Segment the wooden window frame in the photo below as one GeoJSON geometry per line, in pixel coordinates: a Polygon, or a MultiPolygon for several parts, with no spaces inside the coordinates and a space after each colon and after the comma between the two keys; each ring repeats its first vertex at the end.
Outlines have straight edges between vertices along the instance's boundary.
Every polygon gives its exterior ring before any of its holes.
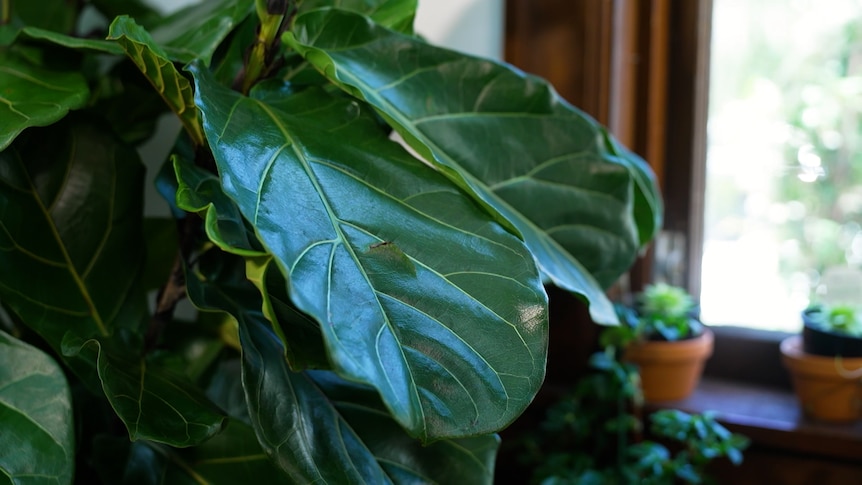
{"type": "MultiPolygon", "coordinates": [[[[638,292],[660,273],[699,296],[700,288],[703,234],[710,44],[713,0],[507,0],[505,58],[510,63],[548,79],[563,97],[607,126],[618,139],[648,161],[656,174],[665,202],[665,219],[662,238],[679,242],[682,264],[669,275],[661,258],[656,258],[655,243],[627,274],[626,291],[638,292]]],[[[716,354],[707,365],[707,374],[788,389],[789,382],[775,353],[779,342],[787,334],[778,332],[756,332],[740,327],[715,327],[716,354]],[[741,348],[762,350],[742,353],[741,348]],[[753,373],[743,369],[759,369],[753,373]]]]}
{"type": "MultiPolygon", "coordinates": [[[[665,200],[664,239],[679,242],[682,264],[671,272],[652,248],[629,272],[627,290],[638,292],[661,272],[696,295],[700,294],[706,164],[706,132],[713,0],[508,0],[506,15],[506,61],[548,79],[565,98],[607,126],[618,139],[647,160],[655,172],[665,200]]],[[[805,483],[826,467],[841,476],[856,476],[862,451],[862,423],[841,427],[814,423],[803,417],[790,388],[789,376],[781,363],[779,343],[788,333],[725,326],[715,328],[715,350],[705,369],[705,379],[693,396],[682,402],[656,404],[697,412],[716,408],[726,425],[751,437],[756,442],[745,458],[757,462],[741,471],[728,470],[722,476],[729,483],[776,483],[771,470],[757,467],[779,465],[790,470],[780,478],[788,483],[805,483]]],[[[551,307],[550,345],[546,383],[536,400],[539,406],[515,423],[525,428],[537,425],[544,407],[586,372],[589,354],[596,350],[599,327],[591,323],[583,306],[563,290],[549,288],[551,307]]]]}

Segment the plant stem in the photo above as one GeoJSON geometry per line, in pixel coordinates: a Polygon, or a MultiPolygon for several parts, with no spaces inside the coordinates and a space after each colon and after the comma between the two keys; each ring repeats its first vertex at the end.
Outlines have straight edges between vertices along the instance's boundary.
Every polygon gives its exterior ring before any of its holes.
{"type": "MultiPolygon", "coordinates": [[[[185,296],[185,279],[182,250],[179,250],[175,256],[173,265],[167,281],[160,290],[157,297],[155,312],[151,318],[144,340],[144,349],[147,353],[156,348],[160,337],[167,324],[173,317],[176,306],[185,296]]],[[[192,215],[187,215],[186,220],[190,219],[192,215]]]]}
{"type": "Polygon", "coordinates": [[[11,20],[11,0],[0,0],[0,26],[8,24],[11,20]]]}
{"type": "MultiPolygon", "coordinates": [[[[166,281],[159,290],[156,300],[156,308],[150,320],[144,339],[144,352],[147,353],[155,349],[167,324],[172,321],[177,304],[186,297],[186,277],[185,272],[186,264],[196,247],[202,230],[202,220],[196,213],[187,213],[183,219],[177,220],[178,246],[170,272],[166,281]]],[[[198,146],[195,158],[195,164],[210,171],[215,172],[214,162],[207,146],[198,146]]]]}
{"type": "Polygon", "coordinates": [[[256,11],[260,21],[255,41],[248,54],[244,68],[233,85],[246,95],[256,82],[266,76],[273,70],[275,54],[280,44],[280,38],[295,10],[293,3],[287,0],[255,0],[256,11]]]}

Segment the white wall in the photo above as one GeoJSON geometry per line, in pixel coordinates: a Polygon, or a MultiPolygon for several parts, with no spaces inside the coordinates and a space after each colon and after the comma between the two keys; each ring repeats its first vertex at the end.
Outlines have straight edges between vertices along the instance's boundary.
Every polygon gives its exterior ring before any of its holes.
{"type": "Polygon", "coordinates": [[[502,0],[420,0],[415,25],[416,31],[432,43],[476,55],[501,60],[503,53],[504,5],[502,0]]]}

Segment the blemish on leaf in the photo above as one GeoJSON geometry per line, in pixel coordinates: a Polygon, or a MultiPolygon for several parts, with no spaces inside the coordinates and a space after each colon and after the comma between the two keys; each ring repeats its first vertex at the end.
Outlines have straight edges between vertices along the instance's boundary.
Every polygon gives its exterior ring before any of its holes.
{"type": "Polygon", "coordinates": [[[364,254],[371,256],[381,264],[381,269],[391,272],[393,271],[402,273],[406,273],[412,276],[416,276],[416,267],[412,260],[392,241],[381,241],[376,243],[370,244],[364,254]]]}

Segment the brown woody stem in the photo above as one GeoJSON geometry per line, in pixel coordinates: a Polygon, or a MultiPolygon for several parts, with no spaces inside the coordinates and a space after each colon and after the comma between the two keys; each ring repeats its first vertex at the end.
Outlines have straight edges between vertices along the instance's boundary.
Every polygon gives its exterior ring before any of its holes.
{"type": "Polygon", "coordinates": [[[8,24],[11,20],[11,0],[0,0],[0,26],[8,24]]]}

